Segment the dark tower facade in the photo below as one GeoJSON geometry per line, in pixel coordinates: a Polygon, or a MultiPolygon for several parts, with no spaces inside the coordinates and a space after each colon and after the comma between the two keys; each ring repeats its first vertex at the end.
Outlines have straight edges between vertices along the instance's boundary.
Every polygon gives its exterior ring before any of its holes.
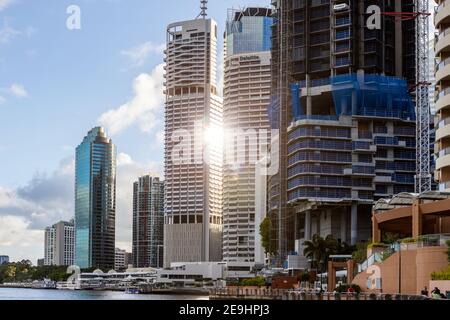
{"type": "Polygon", "coordinates": [[[324,236],[330,234],[343,242],[355,243],[370,238],[370,206],[376,199],[400,192],[414,192],[415,154],[415,116],[413,100],[408,90],[415,85],[415,21],[403,21],[381,14],[381,29],[369,29],[367,9],[373,5],[379,6],[381,12],[414,12],[414,1],[310,0],[275,0],[271,2],[275,8],[272,44],[272,102],[269,108],[269,115],[272,128],[279,129],[279,173],[269,178],[268,195],[268,212],[271,217],[274,235],[273,240],[278,252],[276,263],[281,264],[289,254],[303,254],[303,242],[316,234],[324,236]]]}

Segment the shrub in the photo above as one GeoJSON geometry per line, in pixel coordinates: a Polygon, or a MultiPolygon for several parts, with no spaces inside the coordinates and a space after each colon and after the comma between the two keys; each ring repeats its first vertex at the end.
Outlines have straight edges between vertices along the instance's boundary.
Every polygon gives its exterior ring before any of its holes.
{"type": "Polygon", "coordinates": [[[243,279],[240,281],[240,285],[243,286],[257,286],[259,287],[264,286],[266,285],[266,281],[264,277],[257,277],[255,278],[243,279]]]}
{"type": "Polygon", "coordinates": [[[445,269],[445,270],[438,272],[433,272],[431,275],[431,279],[434,280],[450,280],[450,266],[445,269]]]}
{"type": "Polygon", "coordinates": [[[388,247],[388,245],[383,243],[372,243],[368,245],[369,250],[370,249],[379,248],[384,248],[388,247]]]}
{"type": "Polygon", "coordinates": [[[356,249],[352,254],[353,260],[357,263],[363,263],[367,258],[367,250],[368,246],[367,243],[357,243],[356,248],[356,249]]]}
{"type": "Polygon", "coordinates": [[[402,244],[407,244],[416,243],[417,241],[417,239],[413,238],[406,238],[402,240],[401,241],[402,244]]]}

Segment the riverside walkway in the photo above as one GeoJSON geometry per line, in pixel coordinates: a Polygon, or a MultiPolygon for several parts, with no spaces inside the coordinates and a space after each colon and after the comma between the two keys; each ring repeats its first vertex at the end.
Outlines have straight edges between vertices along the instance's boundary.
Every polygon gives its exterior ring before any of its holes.
{"type": "Polygon", "coordinates": [[[320,293],[281,289],[251,288],[225,288],[221,289],[214,289],[210,290],[210,300],[272,300],[313,301],[319,301],[323,300],[328,301],[372,300],[426,300],[427,298],[422,296],[416,295],[385,294],[367,293],[362,293],[358,294],[354,293],[320,293]]]}

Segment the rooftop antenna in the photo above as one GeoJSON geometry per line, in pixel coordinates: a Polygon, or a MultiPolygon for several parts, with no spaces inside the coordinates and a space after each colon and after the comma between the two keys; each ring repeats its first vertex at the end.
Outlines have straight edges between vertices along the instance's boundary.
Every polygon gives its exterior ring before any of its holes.
{"type": "Polygon", "coordinates": [[[207,13],[207,8],[208,10],[207,3],[208,5],[208,0],[201,0],[201,4],[200,9],[201,7],[201,12],[197,18],[201,16],[203,18],[201,19],[206,19],[207,13]]]}

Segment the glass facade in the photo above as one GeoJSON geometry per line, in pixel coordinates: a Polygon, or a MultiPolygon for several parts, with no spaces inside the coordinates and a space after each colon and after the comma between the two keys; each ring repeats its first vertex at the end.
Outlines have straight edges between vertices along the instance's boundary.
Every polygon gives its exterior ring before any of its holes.
{"type": "Polygon", "coordinates": [[[270,51],[271,47],[271,42],[273,18],[270,15],[270,10],[258,8],[249,8],[244,11],[231,10],[229,20],[228,18],[226,29],[226,44],[227,56],[249,53],[270,51]]]}
{"type": "Polygon", "coordinates": [[[136,268],[144,268],[148,267],[163,268],[163,250],[164,214],[164,182],[160,181],[159,178],[147,175],[139,178],[140,179],[134,183],[133,190],[133,266],[136,268]]]}
{"type": "Polygon", "coordinates": [[[116,149],[102,128],[97,127],[91,130],[76,150],[75,208],[76,229],[75,234],[75,264],[82,268],[89,268],[94,267],[108,269],[114,267],[115,234],[116,180],[116,149]]]}

